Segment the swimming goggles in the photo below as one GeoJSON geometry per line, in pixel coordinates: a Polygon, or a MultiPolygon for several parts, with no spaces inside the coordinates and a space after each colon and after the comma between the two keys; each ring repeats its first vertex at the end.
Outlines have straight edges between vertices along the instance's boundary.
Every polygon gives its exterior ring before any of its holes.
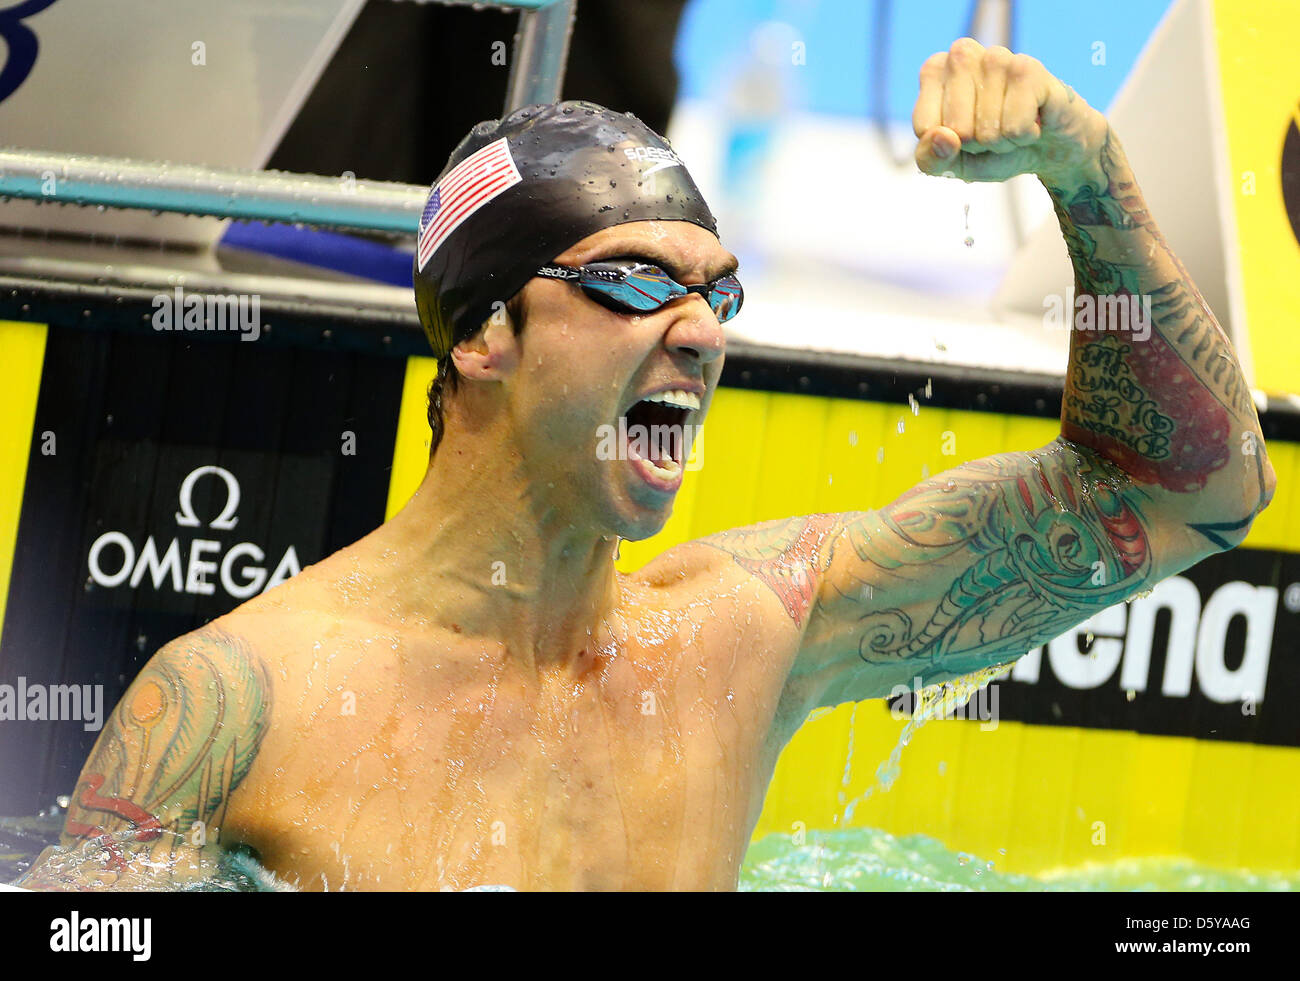
{"type": "Polygon", "coordinates": [[[676,282],[661,268],[652,264],[624,261],[599,261],[576,267],[554,264],[540,267],[537,276],[576,282],[591,299],[617,312],[628,313],[643,313],[657,310],[676,299],[694,292],[705,297],[720,324],[729,320],[738,313],[743,302],[743,290],[739,281],[734,275],[724,276],[710,283],[686,286],[676,282]]]}

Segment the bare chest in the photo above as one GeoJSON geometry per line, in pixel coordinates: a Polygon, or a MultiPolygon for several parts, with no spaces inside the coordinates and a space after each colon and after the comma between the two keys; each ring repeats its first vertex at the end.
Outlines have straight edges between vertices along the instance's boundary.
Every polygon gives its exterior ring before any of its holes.
{"type": "Polygon", "coordinates": [[[499,883],[522,889],[732,889],[771,771],[766,742],[772,700],[717,654],[689,645],[659,645],[652,656],[622,650],[575,671],[524,676],[488,661],[361,659],[348,671],[318,658],[309,675],[288,670],[278,688],[275,721],[227,823],[232,834],[257,848],[268,867],[309,889],[459,889],[499,883]]]}

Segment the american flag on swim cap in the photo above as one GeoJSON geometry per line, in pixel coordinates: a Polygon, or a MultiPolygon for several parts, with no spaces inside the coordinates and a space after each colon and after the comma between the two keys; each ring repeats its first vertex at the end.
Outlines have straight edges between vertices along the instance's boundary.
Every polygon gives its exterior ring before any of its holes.
{"type": "Polygon", "coordinates": [[[417,265],[421,272],[437,249],[454,230],[479,209],[522,180],[509,149],[507,138],[503,137],[472,154],[446,174],[436,185],[422,215],[417,247],[417,265]]]}

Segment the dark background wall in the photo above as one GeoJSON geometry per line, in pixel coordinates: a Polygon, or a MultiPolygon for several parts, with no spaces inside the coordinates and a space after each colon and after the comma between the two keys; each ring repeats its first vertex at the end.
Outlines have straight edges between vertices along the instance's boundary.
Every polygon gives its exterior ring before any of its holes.
{"type": "MultiPolygon", "coordinates": [[[[331,175],[349,171],[361,178],[431,185],[454,147],[477,122],[502,116],[518,14],[498,10],[374,0],[366,5],[267,166],[276,169],[331,175]],[[507,65],[493,65],[493,44],[505,42],[507,65]]],[[[631,111],[661,134],[666,129],[679,84],[672,51],[686,0],[579,0],[562,95],[566,99],[586,99],[620,111],[631,111]]]]}

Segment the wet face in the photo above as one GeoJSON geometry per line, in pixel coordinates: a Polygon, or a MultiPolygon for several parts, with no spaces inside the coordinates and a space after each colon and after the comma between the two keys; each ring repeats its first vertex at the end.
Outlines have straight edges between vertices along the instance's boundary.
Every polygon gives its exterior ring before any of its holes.
{"type": "MultiPolygon", "coordinates": [[[[691,450],[690,441],[706,413],[723,366],[724,332],[705,298],[694,293],[645,314],[633,314],[607,309],[571,282],[535,278],[525,288],[526,329],[515,339],[517,359],[503,389],[531,483],[564,492],[578,506],[576,520],[593,523],[599,532],[637,540],[656,533],[668,519],[691,450]]],[[[590,236],[554,259],[558,264],[578,266],[591,262],[622,259],[656,264],[682,285],[704,284],[735,271],[736,260],[709,231],[686,221],[640,221],[612,227],[590,236]]]]}

